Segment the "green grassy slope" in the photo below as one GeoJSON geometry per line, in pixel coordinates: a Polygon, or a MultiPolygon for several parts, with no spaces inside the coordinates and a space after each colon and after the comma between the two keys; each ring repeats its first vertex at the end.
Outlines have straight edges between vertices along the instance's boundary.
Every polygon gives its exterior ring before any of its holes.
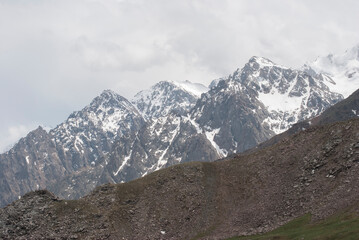
{"type": "Polygon", "coordinates": [[[359,217],[346,213],[341,214],[333,216],[323,221],[315,223],[311,223],[311,215],[309,214],[296,219],[282,226],[275,230],[268,233],[262,234],[243,237],[235,237],[228,239],[230,240],[277,240],[298,239],[309,240],[314,239],[318,240],[323,239],[330,240],[328,239],[355,240],[359,239],[359,217]]]}

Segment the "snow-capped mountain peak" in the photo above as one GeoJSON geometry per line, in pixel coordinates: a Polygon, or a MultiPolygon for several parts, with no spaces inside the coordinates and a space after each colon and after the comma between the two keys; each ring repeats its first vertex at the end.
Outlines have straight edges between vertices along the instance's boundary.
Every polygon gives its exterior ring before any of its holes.
{"type": "Polygon", "coordinates": [[[287,67],[277,64],[272,61],[268,59],[263,57],[254,56],[250,58],[247,64],[253,68],[258,69],[267,67],[271,68],[272,67],[276,67],[284,69],[288,69],[287,67]]]}
{"type": "Polygon", "coordinates": [[[90,104],[85,109],[92,111],[95,111],[100,108],[106,109],[107,108],[125,108],[131,111],[136,111],[136,110],[128,100],[120,95],[111,90],[104,90],[98,97],[94,98],[90,104]]]}
{"type": "Polygon", "coordinates": [[[156,118],[168,115],[171,112],[175,112],[180,115],[186,113],[195,103],[197,99],[201,93],[207,90],[207,88],[201,84],[193,83],[187,80],[183,82],[163,81],[160,82],[151,87],[150,89],[144,90],[136,94],[132,101],[132,102],[137,108],[141,112],[145,119],[156,118]]]}
{"type": "Polygon", "coordinates": [[[263,104],[270,113],[263,123],[268,124],[271,130],[277,133],[284,131],[298,121],[313,117],[321,112],[326,108],[343,98],[340,94],[330,92],[327,85],[330,80],[323,75],[313,74],[312,75],[304,71],[293,69],[279,65],[265,58],[257,57],[252,57],[242,69],[237,69],[233,74],[228,77],[224,86],[225,91],[237,92],[237,94],[245,94],[256,98],[263,104]]]}
{"type": "Polygon", "coordinates": [[[206,92],[210,89],[202,84],[198,83],[193,83],[188,80],[184,80],[186,81],[182,81],[178,82],[174,81],[172,83],[182,88],[188,92],[199,98],[201,95],[201,94],[206,92]]]}
{"type": "Polygon", "coordinates": [[[124,122],[131,121],[130,118],[134,117],[137,118],[141,118],[140,114],[137,110],[127,99],[116,93],[110,90],[104,90],[100,96],[95,98],[88,107],[85,107],[83,111],[86,113],[90,121],[99,126],[106,132],[110,132],[116,134],[121,126],[124,122]]]}
{"type": "Polygon", "coordinates": [[[257,63],[260,67],[266,67],[264,66],[271,67],[275,65],[276,64],[272,62],[272,61],[268,59],[263,57],[254,56],[250,58],[248,63],[252,65],[253,67],[253,64],[257,63]]]}
{"type": "Polygon", "coordinates": [[[212,89],[216,87],[219,83],[219,82],[223,80],[224,82],[225,78],[220,78],[212,80],[210,84],[209,85],[209,89],[212,89]]]}
{"type": "MultiPolygon", "coordinates": [[[[210,83],[209,87],[210,89],[214,88],[218,85],[220,81],[228,81],[228,79],[235,81],[241,82],[240,85],[249,83],[254,81],[257,85],[261,82],[263,82],[265,86],[272,83],[265,83],[267,80],[267,78],[258,78],[263,71],[267,73],[273,69],[280,69],[280,71],[285,70],[285,69],[290,70],[290,68],[277,64],[272,61],[264,57],[252,56],[243,68],[237,68],[228,78],[224,77],[215,79],[210,83]],[[248,76],[252,76],[249,79],[248,76]]],[[[229,86],[233,88],[233,84],[229,86]]]]}
{"type": "Polygon", "coordinates": [[[108,153],[112,144],[117,137],[139,129],[144,123],[142,116],[137,110],[127,99],[116,93],[110,90],[105,90],[100,95],[93,99],[91,103],[80,111],[76,111],[69,116],[67,120],[49,132],[53,137],[54,141],[64,147],[64,151],[68,152],[69,156],[75,154],[81,154],[84,158],[88,153],[88,159],[75,159],[80,162],[72,161],[76,170],[79,166],[88,165],[92,162],[96,163],[100,156],[108,153]]]}
{"type": "Polygon", "coordinates": [[[335,81],[328,85],[331,90],[343,94],[345,98],[350,95],[354,89],[359,88],[359,43],[357,45],[348,50],[341,54],[330,54],[325,57],[318,57],[313,63],[308,63],[303,67],[308,69],[308,66],[314,71],[318,74],[323,74],[329,77],[335,81]],[[349,89],[348,86],[353,86],[349,89]]]}
{"type": "Polygon", "coordinates": [[[352,60],[354,59],[359,60],[359,43],[355,45],[355,46],[348,50],[346,50],[344,55],[346,59],[350,59],[352,60]]]}

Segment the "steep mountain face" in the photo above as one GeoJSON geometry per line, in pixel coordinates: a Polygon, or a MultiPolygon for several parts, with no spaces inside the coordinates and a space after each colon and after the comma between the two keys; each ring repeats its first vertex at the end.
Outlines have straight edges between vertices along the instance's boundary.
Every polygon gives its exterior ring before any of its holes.
{"type": "Polygon", "coordinates": [[[182,115],[186,114],[194,105],[200,95],[208,90],[206,87],[200,84],[195,84],[188,81],[182,82],[175,82],[161,81],[150,88],[150,89],[142,91],[136,94],[132,102],[137,108],[141,112],[145,119],[150,120],[154,118],[164,117],[171,113],[174,113],[182,115]]]}
{"type": "Polygon", "coordinates": [[[359,89],[359,44],[343,53],[335,55],[331,54],[325,57],[321,57],[317,58],[314,62],[308,63],[304,65],[303,69],[308,72],[314,74],[321,74],[323,77],[331,80],[331,84],[328,84],[331,90],[342,94],[346,97],[350,95],[354,89],[359,89]],[[350,88],[347,86],[351,86],[350,88]]]}
{"type": "Polygon", "coordinates": [[[348,97],[342,101],[334,105],[326,110],[320,115],[310,120],[309,121],[311,125],[321,125],[340,121],[344,121],[352,118],[356,118],[359,117],[359,89],[358,89],[348,97]]]}
{"type": "Polygon", "coordinates": [[[172,83],[188,92],[189,93],[193,95],[197,98],[201,97],[201,94],[206,92],[210,89],[202,84],[198,83],[192,83],[191,81],[187,80],[184,81],[173,81],[172,83]]]}
{"type": "Polygon", "coordinates": [[[9,151],[0,155],[0,193],[0,206],[3,206],[23,195],[27,192],[38,189],[43,189],[58,179],[59,179],[66,175],[69,171],[67,168],[68,164],[64,164],[56,148],[55,142],[52,140],[52,136],[40,127],[39,128],[29,133],[27,137],[22,139],[9,151]]]}
{"type": "Polygon", "coordinates": [[[169,116],[152,121],[136,135],[133,135],[131,141],[127,141],[120,139],[115,145],[114,150],[110,156],[110,161],[113,165],[107,165],[108,169],[116,169],[111,173],[116,182],[123,181],[128,181],[142,176],[165,167],[180,163],[194,161],[205,161],[218,159],[220,156],[203,134],[198,134],[197,129],[182,117],[177,115],[169,115],[169,116]],[[124,152],[129,154],[124,156],[124,152]],[[126,141],[129,145],[124,144],[126,141]]]}
{"type": "Polygon", "coordinates": [[[359,194],[357,182],[359,181],[359,119],[353,119],[348,121],[328,125],[312,127],[286,139],[271,147],[244,156],[238,155],[223,161],[208,163],[193,163],[183,164],[161,170],[134,181],[122,184],[109,184],[99,187],[89,195],[79,200],[72,201],[60,200],[47,191],[38,191],[30,193],[0,211],[0,238],[6,239],[21,238],[85,238],[89,237],[99,239],[224,239],[234,236],[252,234],[269,231],[289,221],[310,212],[315,220],[323,219],[346,210],[356,215],[359,210],[359,194]]]}
{"type": "MultiPolygon", "coordinates": [[[[99,96],[94,99],[91,104],[80,111],[72,113],[67,120],[53,129],[48,133],[44,130],[40,128],[29,134],[24,138],[13,148],[9,151],[0,155],[0,178],[3,183],[1,187],[0,203],[1,207],[29,191],[41,188],[51,188],[61,179],[69,175],[85,171],[92,171],[96,166],[100,164],[104,156],[110,153],[112,145],[117,138],[138,131],[145,123],[143,117],[129,101],[117,94],[107,89],[99,96]]],[[[62,192],[66,194],[65,189],[72,187],[68,184],[62,192]]],[[[67,193],[66,197],[70,197],[67,193]]]]}
{"type": "Polygon", "coordinates": [[[274,135],[274,133],[267,125],[263,123],[269,113],[262,103],[253,95],[255,93],[250,89],[242,88],[241,84],[231,80],[218,82],[217,87],[213,88],[200,99],[190,113],[190,122],[196,127],[199,134],[204,134],[213,147],[221,157],[250,148],[274,135]]]}
{"type": "Polygon", "coordinates": [[[67,120],[49,132],[62,152],[63,148],[63,158],[70,162],[72,168],[76,171],[80,169],[91,165],[94,166],[101,157],[108,154],[115,139],[123,135],[127,135],[137,131],[143,126],[145,122],[142,116],[128,100],[110,90],[105,90],[102,94],[94,99],[90,104],[80,111],[72,113],[67,120]]]}

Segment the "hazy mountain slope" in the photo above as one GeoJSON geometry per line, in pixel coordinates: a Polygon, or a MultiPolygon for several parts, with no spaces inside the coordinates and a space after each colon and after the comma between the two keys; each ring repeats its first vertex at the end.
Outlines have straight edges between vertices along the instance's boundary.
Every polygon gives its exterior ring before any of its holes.
{"type": "Polygon", "coordinates": [[[191,81],[187,80],[183,81],[175,81],[171,82],[173,83],[179,87],[185,90],[198,98],[202,95],[201,94],[206,92],[210,89],[209,88],[200,83],[192,83],[191,81]]]}
{"type": "Polygon", "coordinates": [[[312,213],[315,219],[322,219],[349,207],[358,206],[359,193],[357,183],[359,179],[359,144],[358,139],[359,119],[329,125],[317,126],[301,132],[275,145],[244,157],[239,156],[225,161],[210,163],[194,163],[179,165],[158,171],[135,181],[116,185],[104,185],[83,199],[74,201],[57,200],[49,193],[43,191],[28,194],[0,211],[0,233],[2,238],[13,238],[23,236],[35,238],[56,236],[68,238],[73,237],[144,239],[221,239],[235,235],[250,234],[267,231],[308,212],[312,213]]]}
{"type": "Polygon", "coordinates": [[[317,58],[314,62],[307,63],[303,68],[305,70],[314,74],[321,73],[324,78],[330,79],[332,83],[328,85],[331,90],[342,94],[346,97],[350,95],[354,89],[359,89],[359,44],[343,53],[335,55],[331,54],[325,57],[321,57],[317,58]]]}

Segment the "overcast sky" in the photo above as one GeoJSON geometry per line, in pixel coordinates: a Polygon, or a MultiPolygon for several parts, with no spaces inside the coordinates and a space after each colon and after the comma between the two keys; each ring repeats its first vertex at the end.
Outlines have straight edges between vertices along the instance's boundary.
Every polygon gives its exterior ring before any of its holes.
{"type": "Polygon", "coordinates": [[[130,98],[137,92],[162,80],[188,80],[205,84],[216,78],[228,75],[237,68],[241,68],[253,55],[266,57],[277,63],[295,68],[324,55],[343,52],[359,42],[359,0],[340,0],[336,1],[324,0],[265,0],[261,1],[249,0],[60,0],[0,0],[0,152],[39,125],[54,127],[66,119],[71,112],[82,108],[105,89],[111,89],[124,96],[130,98]]]}

